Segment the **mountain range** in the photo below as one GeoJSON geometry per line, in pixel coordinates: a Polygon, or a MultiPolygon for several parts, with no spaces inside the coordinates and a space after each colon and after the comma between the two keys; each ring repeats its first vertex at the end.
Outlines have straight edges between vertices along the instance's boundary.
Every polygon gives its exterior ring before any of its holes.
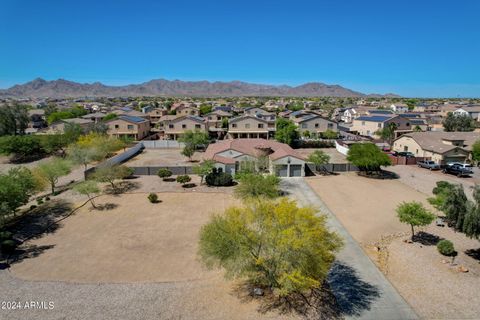
{"type": "MultiPolygon", "coordinates": [[[[41,78],[37,78],[27,83],[13,86],[7,89],[0,90],[0,97],[7,98],[68,98],[91,97],[117,97],[140,96],[191,96],[202,97],[215,96],[226,97],[249,96],[274,96],[297,97],[363,97],[367,95],[338,85],[331,85],[315,82],[307,83],[297,86],[256,84],[237,81],[225,82],[191,81],[157,79],[139,84],[133,84],[121,86],[113,86],[105,85],[99,82],[89,83],[79,83],[62,79],[48,81],[41,78]]],[[[378,97],[385,96],[392,97],[399,97],[393,94],[381,95],[376,94],[367,96],[378,97]]]]}

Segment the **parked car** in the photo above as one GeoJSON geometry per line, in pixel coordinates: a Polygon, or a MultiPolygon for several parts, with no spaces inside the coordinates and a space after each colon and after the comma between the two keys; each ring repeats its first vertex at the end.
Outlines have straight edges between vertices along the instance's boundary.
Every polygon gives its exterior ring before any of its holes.
{"type": "Polygon", "coordinates": [[[419,167],[426,168],[430,170],[438,170],[440,169],[440,165],[431,160],[425,160],[421,161],[418,161],[417,164],[419,167]]]}
{"type": "Polygon", "coordinates": [[[467,163],[451,162],[453,163],[449,163],[446,165],[450,166],[454,165],[458,165],[464,168],[472,170],[473,168],[473,166],[471,164],[467,163]]]}
{"type": "Polygon", "coordinates": [[[444,173],[447,173],[456,175],[460,177],[463,176],[469,176],[474,173],[473,172],[473,171],[467,168],[464,168],[462,165],[458,164],[455,164],[451,165],[447,165],[443,170],[444,173]]]}
{"type": "Polygon", "coordinates": [[[413,158],[415,157],[413,153],[409,152],[394,152],[393,156],[400,157],[413,158]]]}

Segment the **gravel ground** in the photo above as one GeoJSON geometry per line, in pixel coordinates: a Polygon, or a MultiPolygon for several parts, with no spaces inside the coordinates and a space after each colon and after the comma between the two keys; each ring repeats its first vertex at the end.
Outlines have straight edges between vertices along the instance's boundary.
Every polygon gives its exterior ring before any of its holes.
{"type": "Polygon", "coordinates": [[[346,156],[340,153],[334,148],[317,148],[319,149],[311,148],[300,148],[294,150],[299,153],[306,158],[307,157],[313,152],[316,150],[320,150],[330,156],[330,163],[336,163],[334,164],[344,163],[348,163],[347,159],[346,161],[346,156]]]}
{"type": "Polygon", "coordinates": [[[480,175],[480,171],[478,168],[474,168],[474,177],[468,178],[469,177],[461,178],[447,174],[445,174],[440,171],[432,171],[412,165],[408,166],[404,165],[398,165],[387,168],[387,170],[397,173],[400,177],[401,182],[418,191],[430,196],[432,195],[432,190],[436,185],[436,181],[448,181],[452,183],[461,183],[464,187],[465,193],[470,197],[472,193],[471,191],[475,184],[476,183],[480,182],[480,180],[475,177],[480,175]]]}
{"type": "Polygon", "coordinates": [[[133,158],[126,162],[126,165],[131,166],[191,166],[197,164],[202,158],[204,152],[196,152],[192,157],[193,162],[181,154],[181,149],[144,149],[143,152],[137,155],[133,158]]]}

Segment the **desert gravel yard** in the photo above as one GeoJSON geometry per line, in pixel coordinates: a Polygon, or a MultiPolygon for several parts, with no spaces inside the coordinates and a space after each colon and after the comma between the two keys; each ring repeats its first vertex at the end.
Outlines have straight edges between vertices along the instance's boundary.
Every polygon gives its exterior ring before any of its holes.
{"type": "Polygon", "coordinates": [[[364,250],[413,308],[420,317],[427,319],[478,319],[480,312],[480,296],[477,291],[480,286],[480,241],[469,239],[447,227],[439,227],[434,224],[418,230],[424,232],[421,240],[411,243],[405,242],[410,236],[409,226],[399,223],[394,209],[401,201],[419,201],[426,204],[428,195],[418,190],[428,190],[435,179],[424,181],[419,177],[416,191],[410,186],[411,180],[406,183],[404,178],[393,180],[382,180],[370,179],[358,176],[354,172],[335,176],[317,177],[308,178],[307,181],[310,185],[356,240],[362,244],[364,250]],[[454,265],[450,265],[450,258],[443,257],[438,252],[435,245],[440,239],[447,239],[453,242],[458,253],[454,265]],[[462,267],[469,272],[460,272],[458,267],[462,267]]]}
{"type": "Polygon", "coordinates": [[[238,201],[230,195],[223,193],[168,193],[158,193],[160,203],[150,204],[145,193],[100,196],[96,201],[100,206],[112,202],[117,206],[110,210],[91,210],[89,204],[63,221],[55,232],[28,242],[28,244],[48,248],[37,256],[25,259],[13,264],[10,269],[0,270],[0,299],[6,301],[42,301],[54,303],[54,310],[0,310],[0,319],[297,319],[295,314],[279,314],[276,310],[259,313],[260,303],[245,296],[245,291],[237,290],[237,283],[224,280],[221,270],[207,270],[199,262],[196,255],[199,229],[214,212],[219,212],[238,201]]]}
{"type": "Polygon", "coordinates": [[[141,153],[137,155],[133,158],[126,162],[126,165],[135,167],[136,166],[191,166],[199,162],[202,158],[203,152],[196,152],[192,157],[191,161],[186,157],[181,154],[182,149],[144,149],[141,153]]]}

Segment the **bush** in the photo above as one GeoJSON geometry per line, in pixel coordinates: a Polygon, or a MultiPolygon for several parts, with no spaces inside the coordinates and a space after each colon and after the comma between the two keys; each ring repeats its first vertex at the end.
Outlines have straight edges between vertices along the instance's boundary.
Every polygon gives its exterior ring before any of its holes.
{"type": "Polygon", "coordinates": [[[46,198],[45,196],[45,201],[49,201],[50,199],[51,198],[47,196],[46,198]]]}
{"type": "Polygon", "coordinates": [[[30,210],[33,210],[37,208],[37,205],[31,205],[30,208],[30,210]]]}
{"type": "Polygon", "coordinates": [[[441,255],[450,256],[454,255],[455,251],[454,246],[452,242],[448,240],[442,240],[438,242],[437,247],[437,248],[441,255]]]}
{"type": "Polygon", "coordinates": [[[3,252],[7,253],[11,253],[15,250],[16,246],[16,245],[15,241],[11,240],[5,240],[1,242],[0,246],[3,252]]]}
{"type": "Polygon", "coordinates": [[[335,143],[333,141],[329,140],[295,140],[293,144],[293,148],[333,148],[335,147],[335,143]]]}
{"type": "Polygon", "coordinates": [[[2,242],[6,240],[10,240],[11,239],[13,234],[11,232],[7,231],[2,231],[4,232],[0,232],[0,242],[2,242]]]}
{"type": "Polygon", "coordinates": [[[44,202],[42,198],[37,198],[36,201],[38,205],[40,205],[44,203],[44,202]]]}
{"type": "Polygon", "coordinates": [[[206,176],[206,182],[208,186],[229,186],[233,185],[233,179],[231,174],[223,172],[212,172],[206,176]]]}
{"type": "Polygon", "coordinates": [[[191,181],[191,177],[188,175],[181,175],[177,176],[176,180],[178,183],[185,184],[191,181]]]}
{"type": "Polygon", "coordinates": [[[165,182],[167,178],[172,176],[172,171],[166,168],[162,168],[158,171],[157,175],[164,180],[165,182]]]}
{"type": "Polygon", "coordinates": [[[158,201],[158,195],[154,193],[150,193],[148,196],[148,200],[152,203],[157,203],[158,201]]]}

